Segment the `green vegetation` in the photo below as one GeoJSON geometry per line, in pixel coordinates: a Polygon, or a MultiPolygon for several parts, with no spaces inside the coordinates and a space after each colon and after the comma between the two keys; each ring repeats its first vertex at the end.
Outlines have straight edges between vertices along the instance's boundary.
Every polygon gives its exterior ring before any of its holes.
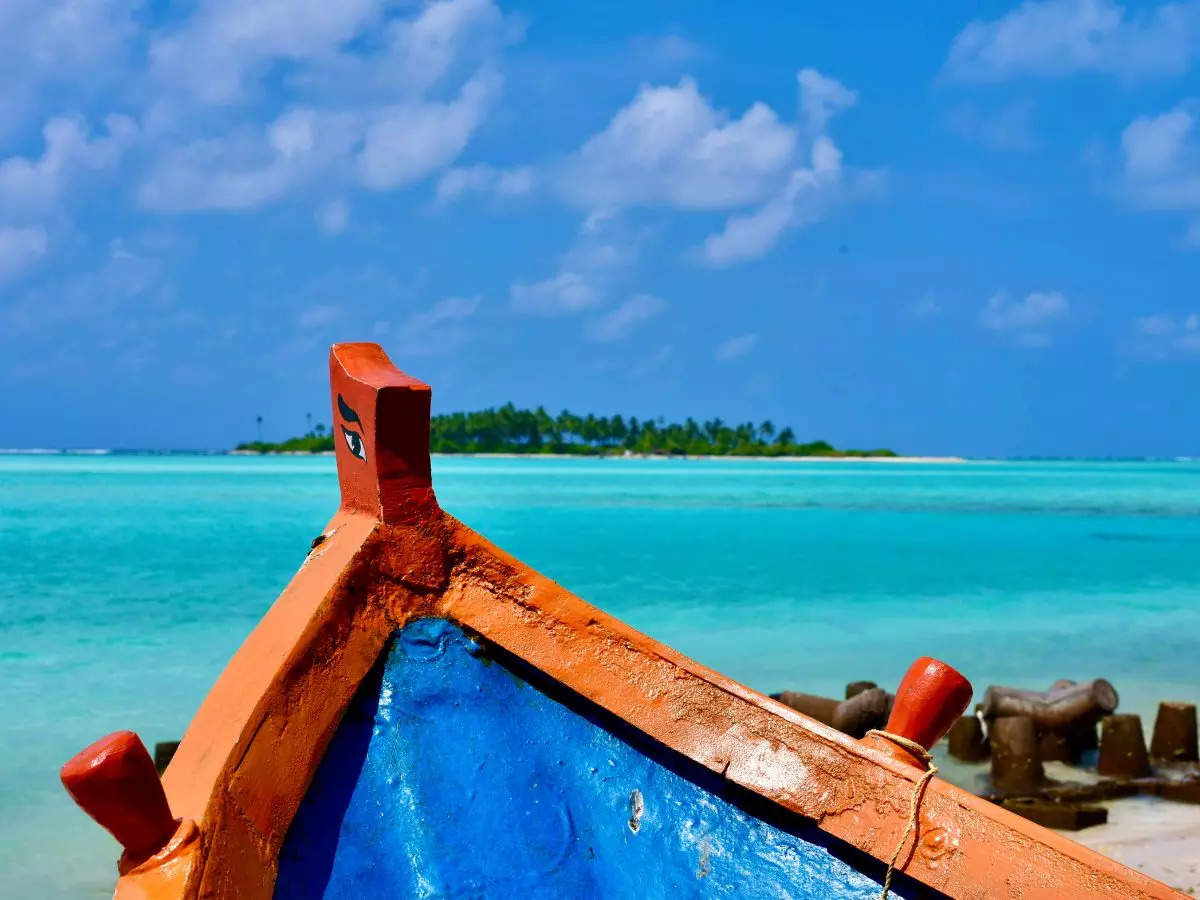
{"type": "MultiPolygon", "coordinates": [[[[838,450],[824,440],[797,443],[792,428],[777,429],[770,421],[729,426],[717,417],[699,424],[690,417],[683,423],[666,424],[662,419],[640,421],[636,418],[581,416],[565,411],[553,417],[543,409],[521,410],[510,404],[475,412],[438,415],[431,418],[431,450],[436,453],[547,453],[585,455],[617,455],[627,451],[641,454],[765,456],[853,456],[886,457],[897,455],[891,450],[838,450]]],[[[256,441],[239,444],[237,450],[265,452],[317,452],[333,450],[333,437],[323,425],[317,425],[309,434],[279,443],[256,441]]]]}

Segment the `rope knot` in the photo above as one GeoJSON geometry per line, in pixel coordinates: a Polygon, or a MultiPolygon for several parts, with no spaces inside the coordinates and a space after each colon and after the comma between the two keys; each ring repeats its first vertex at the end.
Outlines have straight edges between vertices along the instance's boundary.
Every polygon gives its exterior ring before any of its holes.
{"type": "Polygon", "coordinates": [[[920,802],[927,784],[938,771],[931,754],[921,745],[901,735],[880,729],[871,729],[866,735],[876,735],[893,743],[905,750],[925,764],[926,770],[915,783],[910,800],[910,809],[906,827],[889,863],[881,895],[881,900],[887,900],[897,862],[910,835],[917,826],[920,802]]]}

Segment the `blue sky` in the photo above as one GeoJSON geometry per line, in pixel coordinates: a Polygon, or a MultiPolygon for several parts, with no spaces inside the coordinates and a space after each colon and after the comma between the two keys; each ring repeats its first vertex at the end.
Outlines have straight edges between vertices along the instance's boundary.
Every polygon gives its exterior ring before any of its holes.
{"type": "Polygon", "coordinates": [[[1199,454],[1200,274],[1200,2],[1128,5],[1102,0],[975,4],[849,4],[561,3],[238,0],[7,0],[0,16],[0,390],[5,398],[0,446],[222,447],[252,436],[260,412],[269,438],[302,431],[307,411],[326,421],[325,352],[333,340],[379,340],[402,368],[432,383],[438,411],[514,403],[593,412],[787,422],[803,437],[917,453],[1010,454],[1199,454]]]}

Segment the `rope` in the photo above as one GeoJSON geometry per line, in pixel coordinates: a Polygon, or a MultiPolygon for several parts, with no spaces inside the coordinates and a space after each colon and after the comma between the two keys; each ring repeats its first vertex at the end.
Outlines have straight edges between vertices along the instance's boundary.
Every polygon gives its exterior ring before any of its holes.
{"type": "Polygon", "coordinates": [[[910,835],[917,826],[919,806],[925,788],[938,769],[933,763],[931,754],[921,745],[905,737],[880,729],[870,729],[866,735],[877,735],[903,748],[925,764],[926,770],[915,783],[911,797],[908,820],[903,834],[888,865],[880,900],[887,900],[897,862],[910,835]]]}

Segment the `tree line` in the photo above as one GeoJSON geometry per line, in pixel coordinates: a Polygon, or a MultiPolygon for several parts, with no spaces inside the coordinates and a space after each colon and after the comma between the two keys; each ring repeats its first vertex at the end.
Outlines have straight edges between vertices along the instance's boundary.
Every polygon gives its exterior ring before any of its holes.
{"type": "MultiPolygon", "coordinates": [[[[430,448],[433,453],[545,453],[587,455],[618,455],[626,452],[653,455],[777,456],[896,456],[892,450],[838,450],[825,440],[798,442],[791,427],[778,428],[769,420],[759,423],[729,424],[717,417],[700,423],[690,417],[681,423],[667,423],[661,418],[639,420],[635,417],[578,415],[565,410],[553,417],[542,406],[534,410],[518,409],[511,402],[497,408],[431,416],[430,448]]],[[[263,452],[317,452],[333,450],[334,437],[321,423],[306,434],[280,443],[257,441],[241,443],[236,449],[263,452]]]]}

